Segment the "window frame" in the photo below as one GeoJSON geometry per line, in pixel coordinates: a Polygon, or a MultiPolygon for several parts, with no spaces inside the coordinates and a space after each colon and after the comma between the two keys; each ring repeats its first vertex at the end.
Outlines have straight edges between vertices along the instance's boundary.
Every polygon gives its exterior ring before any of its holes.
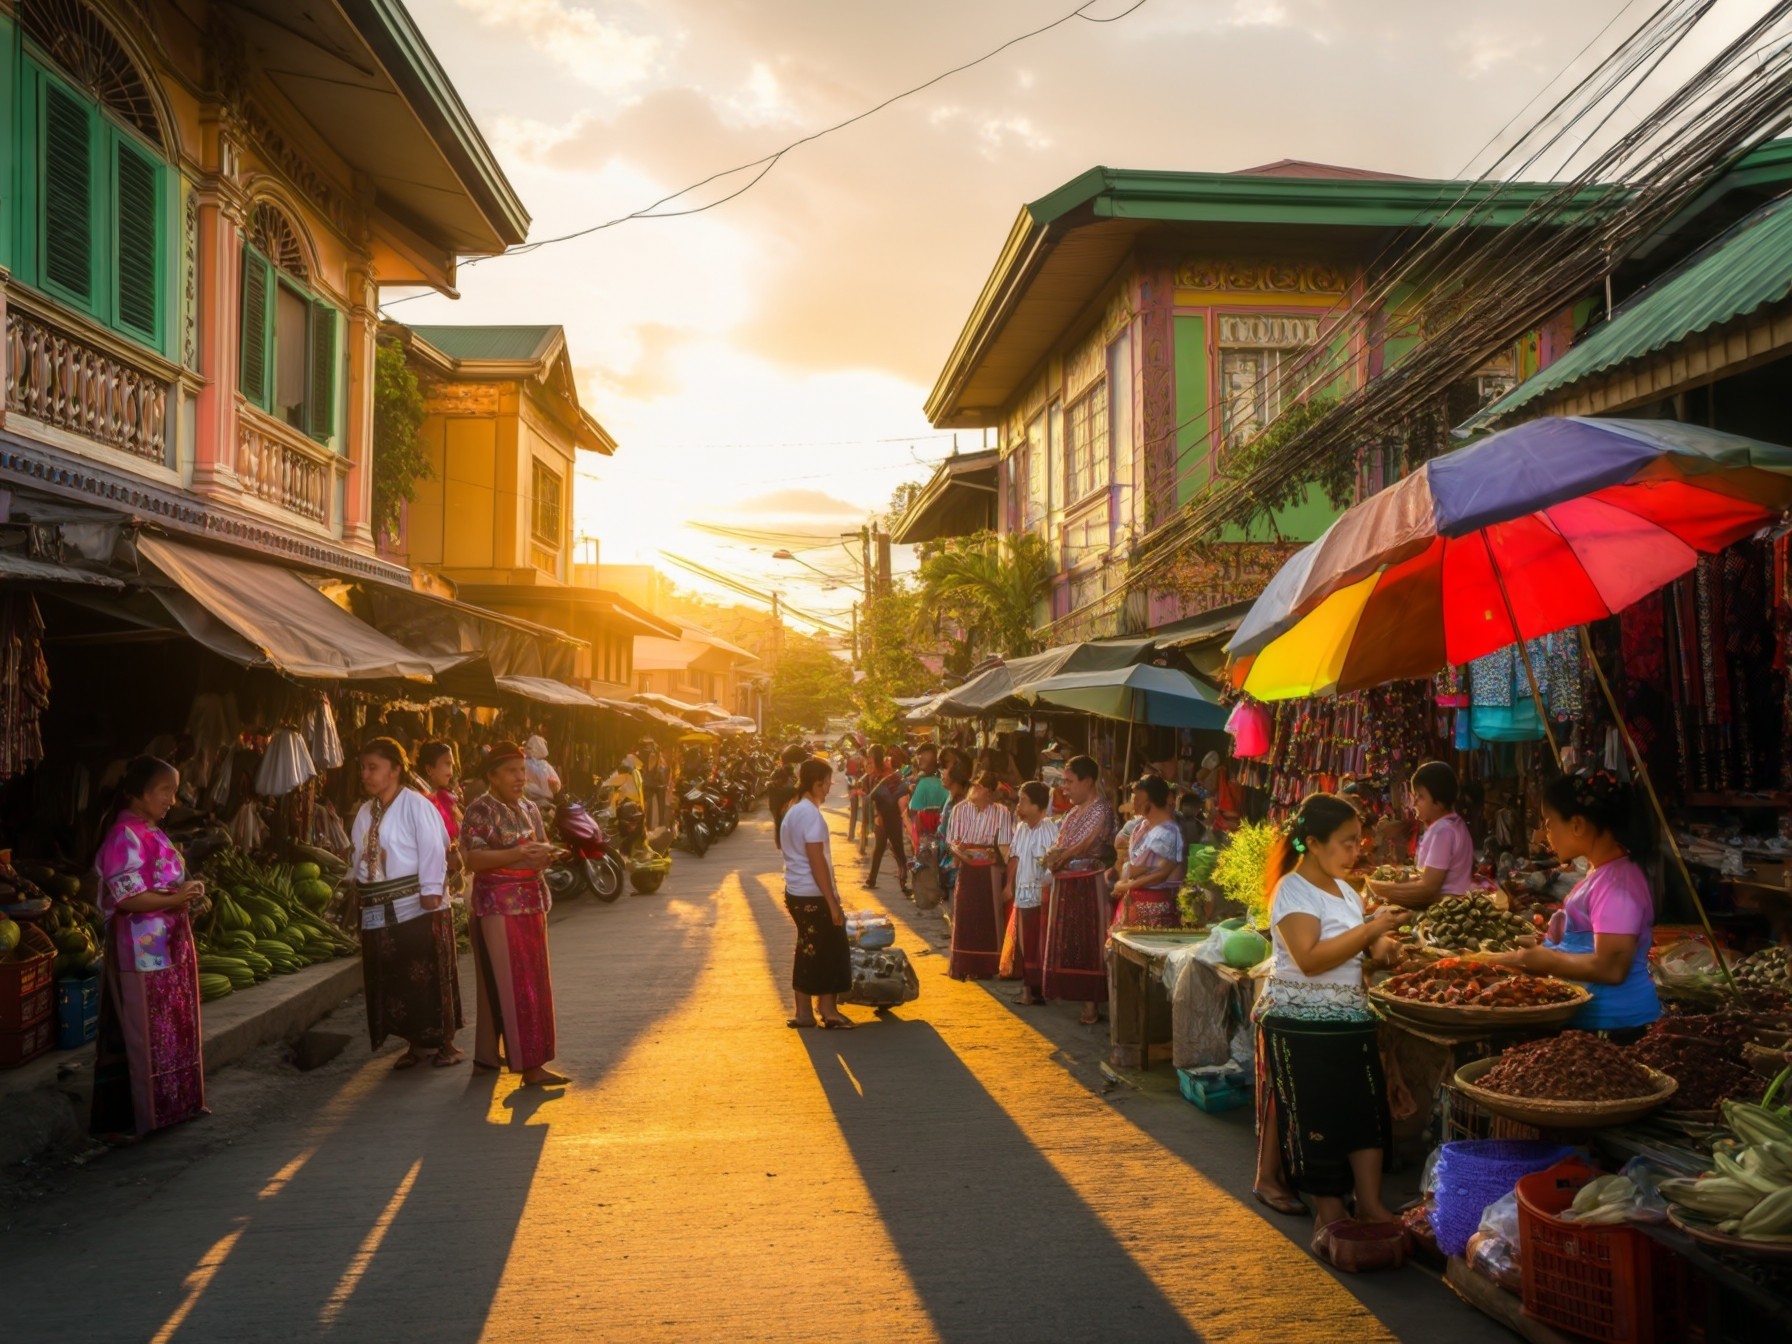
{"type": "Polygon", "coordinates": [[[1065,435],[1066,511],[1070,513],[1099,492],[1107,490],[1113,479],[1112,456],[1111,405],[1106,374],[1091,382],[1088,388],[1064,407],[1065,435]],[[1095,400],[1101,398],[1098,429],[1095,400]],[[1085,429],[1081,439],[1077,433],[1079,419],[1085,429]]]}
{"type": "Polygon", "coordinates": [[[541,458],[532,456],[530,490],[530,539],[544,549],[552,550],[557,556],[562,550],[566,517],[565,502],[565,481],[562,475],[541,458]],[[555,513],[554,530],[551,534],[544,533],[540,527],[543,493],[541,486],[543,479],[552,480],[555,513]]]}
{"type": "Polygon", "coordinates": [[[282,270],[245,236],[241,244],[241,293],[238,309],[238,389],[249,403],[281,424],[327,447],[337,443],[344,368],[344,353],[341,338],[343,315],[339,308],[289,272],[282,270]],[[293,424],[274,403],[278,365],[278,296],[282,286],[305,304],[306,320],[300,340],[304,349],[305,365],[301,423],[293,424]],[[245,386],[250,266],[260,267],[267,287],[262,316],[262,369],[257,388],[245,386]],[[320,320],[330,322],[329,396],[318,398],[317,337],[320,320]]]}
{"type": "Polygon", "coordinates": [[[175,326],[173,306],[177,235],[173,222],[176,177],[162,147],[146,137],[28,44],[17,52],[17,117],[13,136],[15,221],[18,235],[14,276],[61,304],[128,340],[169,359],[175,326]],[[51,277],[49,268],[47,104],[51,89],[85,113],[88,149],[86,218],[88,227],[87,272],[89,292],[84,295],[51,277]],[[120,222],[119,161],[127,154],[151,169],[154,329],[142,327],[125,317],[120,287],[123,270],[121,251],[126,233],[120,222]]]}

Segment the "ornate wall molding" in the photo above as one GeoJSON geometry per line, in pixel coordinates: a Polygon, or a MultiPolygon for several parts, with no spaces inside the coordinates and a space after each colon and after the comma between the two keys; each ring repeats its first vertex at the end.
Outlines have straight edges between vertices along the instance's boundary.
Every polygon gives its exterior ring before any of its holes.
{"type": "Polygon", "coordinates": [[[358,212],[350,201],[285,133],[257,101],[246,97],[241,105],[244,124],[250,141],[309,204],[346,237],[356,237],[358,212]]]}
{"type": "Polygon", "coordinates": [[[1349,280],[1343,271],[1324,263],[1202,258],[1181,260],[1175,266],[1175,283],[1178,287],[1217,292],[1264,293],[1341,294],[1348,290],[1349,280]]]}
{"type": "Polygon", "coordinates": [[[182,362],[187,368],[198,371],[199,239],[199,203],[197,193],[189,187],[186,191],[183,213],[182,254],[182,362]]]}
{"type": "Polygon", "coordinates": [[[502,392],[501,385],[490,383],[465,383],[441,380],[425,382],[424,390],[426,410],[432,414],[455,415],[495,415],[500,411],[502,392]]]}

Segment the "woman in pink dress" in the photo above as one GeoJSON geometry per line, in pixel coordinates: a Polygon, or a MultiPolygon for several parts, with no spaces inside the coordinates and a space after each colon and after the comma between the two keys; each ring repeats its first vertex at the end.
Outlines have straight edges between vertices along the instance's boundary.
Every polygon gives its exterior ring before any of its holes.
{"type": "Polygon", "coordinates": [[[188,903],[204,895],[204,883],[186,878],[183,858],[158,825],[176,800],[179,773],[165,761],[145,756],[129,762],[119,785],[117,807],[96,857],[99,907],[106,920],[105,953],[91,1115],[91,1132],[104,1135],[142,1135],[205,1113],[196,949],[188,915],[188,903]]]}
{"type": "Polygon", "coordinates": [[[556,1053],[556,1023],[545,926],[551,899],[542,871],[558,852],[546,840],[541,814],[525,794],[529,774],[523,749],[512,743],[496,743],[483,764],[488,791],[467,806],[462,831],[467,863],[473,874],[471,933],[476,969],[477,1015],[474,1059],[476,1066],[494,1070],[502,1063],[522,1075],[525,1084],[556,1086],[569,1080],[547,1067],[556,1053]]]}
{"type": "Polygon", "coordinates": [[[422,745],[417,754],[417,769],[427,786],[430,798],[442,817],[448,836],[447,888],[451,897],[463,894],[466,885],[464,859],[460,846],[460,829],[463,814],[457,784],[458,764],[453,744],[443,741],[433,741],[422,745]]]}

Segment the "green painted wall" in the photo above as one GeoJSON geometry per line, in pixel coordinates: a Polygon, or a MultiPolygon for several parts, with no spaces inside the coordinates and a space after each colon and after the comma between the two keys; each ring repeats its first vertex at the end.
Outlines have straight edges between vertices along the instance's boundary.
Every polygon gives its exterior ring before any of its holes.
{"type": "Polygon", "coordinates": [[[1173,329],[1174,351],[1176,439],[1176,470],[1175,507],[1180,508],[1208,485],[1209,469],[1204,461],[1211,441],[1209,398],[1210,372],[1206,338],[1206,317],[1197,315],[1176,316],[1173,329]]]}

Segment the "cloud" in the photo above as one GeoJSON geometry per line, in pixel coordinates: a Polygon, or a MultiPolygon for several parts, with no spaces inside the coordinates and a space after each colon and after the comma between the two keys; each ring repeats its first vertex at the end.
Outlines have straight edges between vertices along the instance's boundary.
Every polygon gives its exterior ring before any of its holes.
{"type": "Polygon", "coordinates": [[[861,522],[865,515],[865,508],[820,490],[795,488],[787,488],[743,500],[725,512],[734,515],[752,515],[765,519],[785,521],[810,520],[824,520],[861,522]]]}
{"type": "Polygon", "coordinates": [[[666,44],[656,35],[634,32],[568,0],[454,0],[484,27],[501,28],[520,36],[586,84],[607,90],[620,90],[639,85],[659,71],[666,44]]]}

